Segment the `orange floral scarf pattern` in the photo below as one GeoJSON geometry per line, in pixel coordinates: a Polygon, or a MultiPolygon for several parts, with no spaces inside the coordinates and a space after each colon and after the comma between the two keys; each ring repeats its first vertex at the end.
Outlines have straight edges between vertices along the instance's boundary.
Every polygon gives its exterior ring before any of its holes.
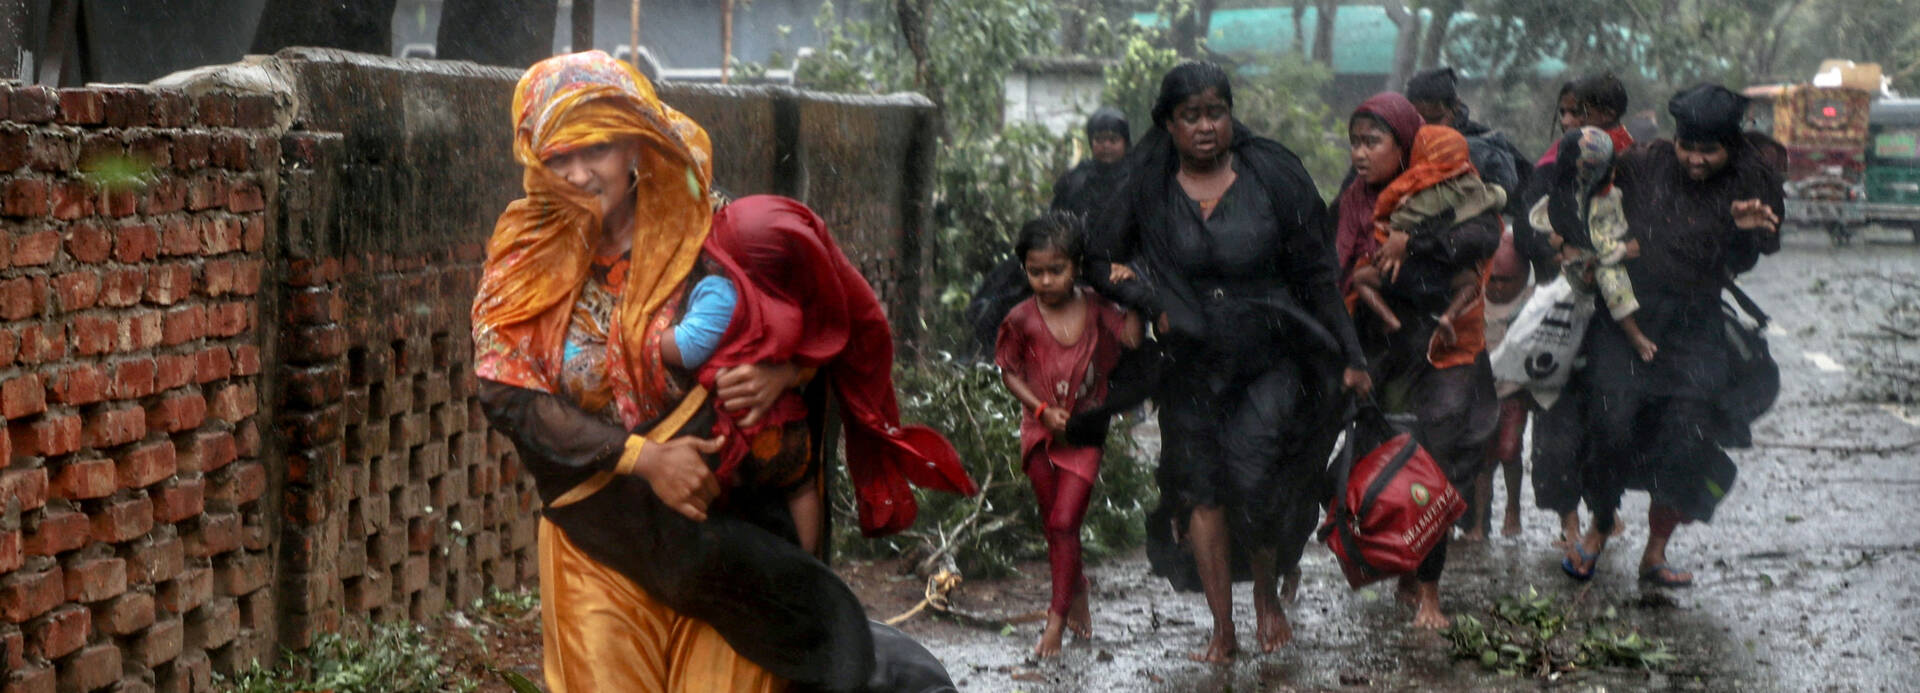
{"type": "Polygon", "coordinates": [[[542,392],[557,393],[566,332],[575,306],[587,281],[601,222],[597,200],[544,166],[543,159],[587,146],[616,141],[639,142],[633,248],[646,250],[631,257],[619,287],[607,336],[607,382],[619,419],[629,427],[638,425],[663,393],[654,392],[643,355],[650,323],[674,299],[698,260],[711,223],[711,152],[708,134],[690,119],[659,101],[650,83],[631,67],[597,50],[554,57],[533,65],[517,85],[513,101],[515,158],[524,166],[524,197],[510,204],[495,225],[472,315],[478,377],[542,392]]]}

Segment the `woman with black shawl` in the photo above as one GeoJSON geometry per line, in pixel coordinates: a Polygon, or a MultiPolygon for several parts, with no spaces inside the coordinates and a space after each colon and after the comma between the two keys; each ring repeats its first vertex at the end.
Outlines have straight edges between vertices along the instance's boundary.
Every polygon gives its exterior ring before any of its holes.
{"type": "Polygon", "coordinates": [[[1641,581],[1664,587],[1690,586],[1694,575],[1669,565],[1665,547],[1679,523],[1710,520],[1715,508],[1734,483],[1737,471],[1722,446],[1750,444],[1749,422],[1760,413],[1730,393],[1739,385],[1720,295],[1733,276],[1756,266],[1759,256],[1779,250],[1777,230],[1783,205],[1780,177],[1764,160],[1765,139],[1740,131],[1748,100],[1718,85],[1701,85],[1678,93],[1668,104],[1677,126],[1675,142],[1660,140],[1622,155],[1616,172],[1631,236],[1639,243],[1640,255],[1626,263],[1641,306],[1636,316],[1644,332],[1662,348],[1652,361],[1641,361],[1618,326],[1607,320],[1592,321],[1583,349],[1588,365],[1574,377],[1584,388],[1591,449],[1581,469],[1585,500],[1596,519],[1580,543],[1570,547],[1564,569],[1577,580],[1590,578],[1609,536],[1623,491],[1630,487],[1650,492],[1649,540],[1639,563],[1641,581]]]}
{"type": "Polygon", "coordinates": [[[1094,227],[1089,276],[1104,293],[1153,320],[1167,362],[1155,391],[1164,443],[1157,473],[1162,502],[1148,518],[1148,553],[1154,571],[1183,591],[1203,590],[1214,620],[1211,641],[1195,660],[1226,663],[1237,650],[1231,603],[1231,582],[1251,576],[1261,650],[1274,651],[1292,637],[1278,589],[1278,577],[1295,568],[1317,518],[1317,505],[1325,496],[1324,469],[1344,408],[1344,388],[1364,392],[1371,388],[1359,346],[1335,284],[1338,275],[1326,208],[1297,157],[1276,142],[1255,136],[1232,118],[1232,91],[1226,72],[1214,64],[1188,62],[1165,74],[1152,114],[1154,125],[1127,160],[1129,183],[1094,227]]]}
{"type": "MultiPolygon", "coordinates": [[[[1412,414],[1414,438],[1433,456],[1455,488],[1469,489],[1484,461],[1484,449],[1498,423],[1498,403],[1484,349],[1484,305],[1476,305],[1454,323],[1455,337],[1450,341],[1435,333],[1442,304],[1420,305],[1414,298],[1388,294],[1391,310],[1404,317],[1401,329],[1389,333],[1377,319],[1360,320],[1357,325],[1381,393],[1379,404],[1384,412],[1412,414]]],[[[1444,228],[1380,245],[1370,243],[1380,200],[1406,179],[1429,178],[1427,162],[1419,160],[1421,127],[1412,103],[1396,93],[1381,93],[1363,102],[1348,121],[1355,175],[1339,199],[1338,238],[1350,265],[1371,254],[1374,264],[1401,262],[1445,266],[1451,271],[1482,267],[1499,245],[1502,232],[1498,215],[1491,211],[1456,221],[1447,218],[1444,228]]],[[[1415,626],[1441,628],[1449,623],[1439,605],[1439,579],[1445,564],[1447,544],[1443,538],[1413,575],[1402,576],[1398,597],[1417,606],[1415,626]]],[[[1359,451],[1383,441],[1361,438],[1359,451]]]]}

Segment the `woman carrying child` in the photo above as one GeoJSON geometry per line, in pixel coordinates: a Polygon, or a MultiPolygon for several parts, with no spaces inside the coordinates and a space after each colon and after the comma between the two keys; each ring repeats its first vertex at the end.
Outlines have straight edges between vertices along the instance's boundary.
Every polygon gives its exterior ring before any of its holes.
{"type": "Polygon", "coordinates": [[[1035,649],[1036,656],[1049,657],[1059,653],[1064,627],[1084,638],[1092,637],[1087,585],[1082,568],[1080,531],[1101,461],[1101,446],[1073,446],[1062,439],[1070,415],[1097,405],[1105,398],[1107,376],[1119,359],[1121,349],[1139,346],[1141,322],[1078,283],[1084,248],[1079,217],[1069,212],[1054,212],[1029,222],[1022,230],[1015,249],[1034,295],[1014,307],[1000,327],[995,354],[1007,387],[1023,405],[1021,424],[1022,468],[1033,484],[1048,546],[1053,588],[1046,627],[1035,649]]]}
{"type": "MultiPolygon", "coordinates": [[[[1498,247],[1501,231],[1497,205],[1487,208],[1479,199],[1460,197],[1461,208],[1430,215],[1434,229],[1417,234],[1395,229],[1382,241],[1376,239],[1378,224],[1423,190],[1472,172],[1463,137],[1443,125],[1422,127],[1412,104],[1398,94],[1382,93],[1365,101],[1348,121],[1355,177],[1340,196],[1339,240],[1352,266],[1377,266],[1386,282],[1382,297],[1388,312],[1400,318],[1400,329],[1390,331],[1384,319],[1357,321],[1385,412],[1406,412],[1415,415],[1414,434],[1457,488],[1468,489],[1483,463],[1484,447],[1497,425],[1498,410],[1491,373],[1484,356],[1484,306],[1477,300],[1481,267],[1498,247]],[[1455,280],[1470,270],[1476,279],[1463,288],[1474,300],[1462,300],[1463,286],[1455,280]],[[1395,282],[1397,271],[1428,279],[1421,283],[1395,282]],[[1417,293],[1399,293],[1402,288],[1420,289],[1417,293]]],[[[1449,622],[1439,605],[1439,578],[1444,567],[1447,544],[1443,539],[1413,574],[1401,577],[1400,600],[1416,605],[1415,626],[1441,628],[1449,622]]]]}

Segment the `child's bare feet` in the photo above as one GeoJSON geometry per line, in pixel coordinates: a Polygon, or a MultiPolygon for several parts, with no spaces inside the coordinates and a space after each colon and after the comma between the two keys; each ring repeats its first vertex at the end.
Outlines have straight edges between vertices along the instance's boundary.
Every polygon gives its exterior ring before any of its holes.
{"type": "Polygon", "coordinates": [[[1518,536],[1522,531],[1522,524],[1519,511],[1513,504],[1509,504],[1504,514],[1503,522],[1501,533],[1502,537],[1511,537],[1518,536]]]}
{"type": "Polygon", "coordinates": [[[1227,624],[1223,627],[1216,624],[1213,634],[1208,643],[1206,650],[1188,655],[1191,660],[1200,662],[1218,664],[1226,664],[1231,663],[1238,652],[1236,636],[1231,624],[1227,624]]]}
{"type": "Polygon", "coordinates": [[[1476,524],[1472,529],[1466,531],[1460,536],[1458,540],[1465,543],[1477,543],[1486,541],[1487,537],[1486,530],[1476,524]]]}
{"type": "Polygon", "coordinates": [[[1416,613],[1413,624],[1417,628],[1438,630],[1450,627],[1450,620],[1441,609],[1439,602],[1438,589],[1438,582],[1432,583],[1421,583],[1418,588],[1418,601],[1416,613]]]}
{"type": "Polygon", "coordinates": [[[1093,635],[1090,611],[1086,589],[1083,587],[1071,604],[1066,619],[1066,627],[1082,639],[1090,639],[1093,635]]]}
{"type": "Polygon", "coordinates": [[[1034,650],[1034,655],[1039,658],[1048,658],[1058,655],[1062,647],[1063,634],[1065,622],[1063,615],[1049,612],[1047,622],[1039,641],[1034,650]]]}
{"type": "Polygon", "coordinates": [[[1293,635],[1292,629],[1279,599],[1271,595],[1263,597],[1256,595],[1255,600],[1256,617],[1258,624],[1257,634],[1262,652],[1271,653],[1290,642],[1293,635]]]}

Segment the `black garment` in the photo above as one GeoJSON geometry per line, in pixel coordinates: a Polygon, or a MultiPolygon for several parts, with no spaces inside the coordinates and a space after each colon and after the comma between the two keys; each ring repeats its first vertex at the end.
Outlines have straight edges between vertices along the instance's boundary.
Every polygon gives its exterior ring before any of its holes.
{"type": "MultiPolygon", "coordinates": [[[[663,504],[642,477],[624,474],[581,502],[542,511],[589,557],[623,574],[674,611],[713,626],[736,651],[779,677],[824,690],[858,690],[876,671],[874,643],[863,608],[851,590],[826,566],[799,548],[782,498],[733,495],[725,507],[712,507],[706,522],[694,522],[663,504]]],[[[514,442],[524,468],[531,474],[546,504],[595,473],[613,468],[629,433],[554,395],[482,380],[479,399],[491,426],[514,442]]],[[[711,430],[712,414],[697,416],[681,432],[711,430]]]]}
{"type": "Polygon", "coordinates": [[[1535,285],[1542,285],[1557,277],[1560,271],[1557,254],[1549,239],[1550,229],[1535,229],[1531,224],[1529,212],[1535,204],[1549,194],[1551,187],[1550,183],[1561,175],[1561,163],[1557,160],[1533,169],[1527,182],[1522,187],[1519,195],[1509,196],[1509,206],[1514,207],[1517,201],[1517,212],[1509,215],[1510,228],[1514,236],[1515,250],[1531,265],[1535,285]]]}
{"type": "Polygon", "coordinates": [[[1561,515],[1577,510],[1582,496],[1581,461],[1587,448],[1587,434],[1583,394],[1575,391],[1576,385],[1569,383],[1551,408],[1535,409],[1533,418],[1531,482],[1537,507],[1561,515]]]}
{"type": "Polygon", "coordinates": [[[970,354],[976,359],[991,362],[1000,325],[1013,308],[1033,293],[1024,271],[1022,260],[1010,256],[997,263],[980,279],[963,314],[971,333],[970,354]]]}
{"type": "Polygon", "coordinates": [[[1171,329],[1159,333],[1160,357],[1145,360],[1167,374],[1153,391],[1161,410],[1163,444],[1158,472],[1162,501],[1148,518],[1148,554],[1155,574],[1166,576],[1177,589],[1199,590],[1194,560],[1181,538],[1195,505],[1226,506],[1235,580],[1249,577],[1248,550],[1266,548],[1276,552],[1276,575],[1295,566],[1312,530],[1324,484],[1324,467],[1346,406],[1339,378],[1343,364],[1365,365],[1335,284],[1338,273],[1326,208],[1297,158],[1277,143],[1256,137],[1236,122],[1233,149],[1235,180],[1207,217],[1174,181],[1178,161],[1164,129],[1149,133],[1127,162],[1131,181],[1092,227],[1088,277],[1106,294],[1147,316],[1166,315],[1171,329]],[[1135,281],[1108,283],[1107,261],[1128,263],[1139,276],[1135,281]]]}
{"type": "Polygon", "coordinates": [[[1126,169],[1123,163],[1105,164],[1091,159],[1079,163],[1056,181],[1053,188],[1054,195],[1050,205],[1051,210],[1072,212],[1088,220],[1124,186],[1126,179],[1126,169]]]}
{"type": "Polygon", "coordinates": [[[1528,158],[1501,132],[1462,115],[1454,125],[1468,141],[1470,159],[1484,182],[1499,186],[1509,193],[1506,205],[1500,213],[1511,220],[1525,216],[1530,207],[1523,205],[1520,193],[1531,185],[1535,170],[1528,158]]]}
{"type": "Polygon", "coordinates": [[[1624,154],[1615,170],[1631,235],[1640,242],[1641,256],[1625,261],[1641,308],[1633,316],[1642,332],[1660,348],[1653,362],[1641,361],[1615,322],[1597,318],[1591,323],[1582,350],[1588,365],[1574,375],[1584,392],[1591,447],[1581,474],[1590,510],[1610,516],[1625,488],[1645,488],[1657,504],[1677,508],[1687,520],[1708,520],[1738,474],[1721,444],[1748,439],[1749,420],[1726,405],[1725,393],[1734,385],[1721,291],[1726,278],[1753,267],[1761,254],[1778,251],[1778,233],[1735,228],[1729,207],[1737,200],[1760,198],[1779,214],[1783,208],[1779,176],[1760,159],[1758,145],[1736,140],[1727,167],[1706,181],[1691,181],[1669,142],[1657,141],[1624,154]]]}

